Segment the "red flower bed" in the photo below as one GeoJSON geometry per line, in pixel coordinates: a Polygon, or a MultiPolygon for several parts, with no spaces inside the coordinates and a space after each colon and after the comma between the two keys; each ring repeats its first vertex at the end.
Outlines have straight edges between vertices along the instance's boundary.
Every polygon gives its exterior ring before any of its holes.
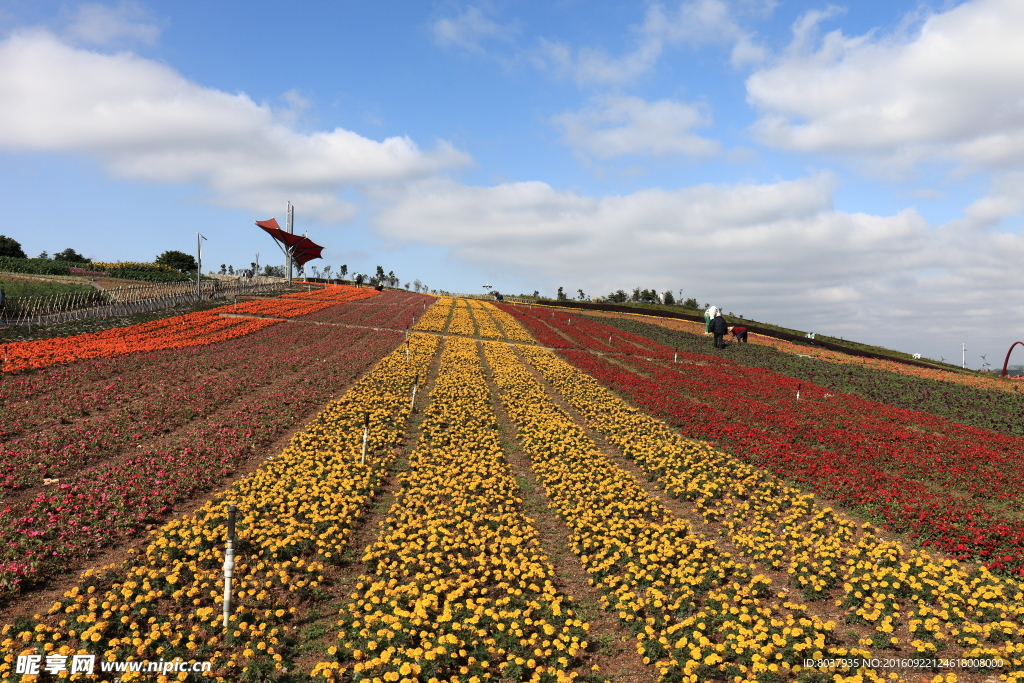
{"type": "MultiPolygon", "coordinates": [[[[934,415],[893,407],[849,395],[834,394],[814,385],[759,368],[747,368],[707,354],[679,354],[691,362],[672,364],[672,350],[651,342],[646,354],[617,356],[618,365],[593,354],[589,350],[609,351],[597,335],[607,334],[597,322],[586,334],[575,334],[577,351],[563,347],[566,359],[652,413],[669,418],[687,436],[711,441],[732,453],[866,513],[894,531],[907,533],[960,558],[981,560],[994,569],[1009,569],[1024,576],[1024,524],[1001,511],[1024,509],[1019,492],[1024,489],[1024,466],[1020,457],[1020,439],[987,430],[961,425],[934,415]]],[[[565,319],[520,315],[527,326],[551,325],[568,335],[565,319]]]]}
{"type": "Polygon", "coordinates": [[[565,311],[531,306],[518,306],[507,304],[498,304],[499,308],[513,316],[543,345],[555,348],[571,348],[578,347],[610,352],[637,354],[649,354],[653,351],[666,352],[671,350],[658,343],[635,334],[601,324],[565,311]]]}
{"type": "Polygon", "coordinates": [[[425,309],[434,301],[433,297],[414,293],[390,291],[385,291],[376,297],[353,305],[328,308],[305,317],[304,320],[337,324],[362,325],[380,328],[407,329],[425,309]]]}

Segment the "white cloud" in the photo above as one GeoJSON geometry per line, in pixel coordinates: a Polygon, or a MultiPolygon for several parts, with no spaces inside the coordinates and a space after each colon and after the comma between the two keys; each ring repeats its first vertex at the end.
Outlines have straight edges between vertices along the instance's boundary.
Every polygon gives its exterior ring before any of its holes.
{"type": "Polygon", "coordinates": [[[514,24],[502,25],[486,17],[480,9],[471,5],[455,16],[439,19],[430,26],[436,43],[443,47],[455,46],[477,53],[483,52],[482,42],[489,40],[510,40],[517,30],[514,24]]]}
{"type": "MultiPolygon", "coordinates": [[[[440,140],[433,151],[423,151],[409,137],[392,137],[379,142],[342,129],[304,134],[289,128],[268,106],[256,104],[244,94],[231,94],[194,84],[170,68],[128,53],[105,55],[70,47],[46,32],[20,33],[0,42],[0,147],[12,150],[87,154],[99,158],[113,174],[124,178],[169,183],[198,183],[209,189],[213,201],[237,207],[263,211],[301,193],[317,211],[316,218],[334,222],[352,216],[352,207],[336,198],[341,189],[362,183],[401,180],[426,176],[444,168],[466,165],[470,158],[440,140]]],[[[293,108],[303,103],[294,93],[284,96],[293,108]]]]}
{"type": "Polygon", "coordinates": [[[157,43],[160,33],[160,29],[140,4],[126,0],[122,0],[117,7],[113,8],[97,3],[85,3],[79,6],[73,19],[66,31],[66,35],[77,42],[101,46],[108,46],[125,42],[151,45],[157,43]]]}
{"type": "MultiPolygon", "coordinates": [[[[1008,314],[1024,314],[1024,272],[1018,267],[1024,258],[1024,237],[985,230],[980,222],[932,226],[911,208],[887,217],[839,211],[832,207],[835,179],[825,174],[803,179],[762,185],[703,185],[672,190],[649,189],[622,196],[593,197],[554,188],[542,182],[508,183],[491,187],[468,187],[446,179],[416,181],[394,195],[378,197],[381,207],[373,223],[382,236],[451,248],[453,256],[497,274],[494,278],[530,283],[551,293],[558,286],[602,294],[614,288],[653,287],[663,290],[682,287],[685,293],[741,313],[817,331],[907,347],[901,337],[927,327],[944,326],[944,331],[912,351],[941,353],[939,342],[970,331],[974,340],[984,323],[966,312],[995,304],[1008,314]]],[[[987,215],[1014,208],[997,202],[987,215]]],[[[1016,186],[1015,178],[993,195],[1016,186]]]]}
{"type": "Polygon", "coordinates": [[[913,33],[901,29],[889,35],[846,36],[833,30],[818,41],[815,27],[828,13],[810,13],[794,26],[794,39],[788,50],[770,67],[753,74],[747,81],[748,101],[762,112],[753,131],[762,142],[779,148],[850,155],[881,167],[904,168],[920,162],[952,159],[966,169],[1015,167],[1024,161],[1024,7],[1018,0],[974,0],[924,19],[913,33]]]}
{"type": "Polygon", "coordinates": [[[622,84],[631,82],[654,67],[667,45],[682,44],[697,48],[712,45],[732,45],[731,60],[736,68],[763,60],[766,54],[765,50],[754,42],[753,36],[739,26],[735,19],[736,10],[723,0],[684,0],[672,11],[668,11],[660,4],[653,4],[648,7],[642,24],[632,27],[635,46],[633,50],[622,56],[609,55],[604,49],[584,48],[574,50],[562,42],[542,40],[540,47],[533,55],[533,64],[572,78],[582,84],[622,84]]]}
{"type": "Polygon", "coordinates": [[[552,117],[552,124],[560,130],[567,143],[598,158],[607,158],[624,155],[646,154],[658,156],[677,154],[698,157],[708,157],[719,152],[719,143],[692,133],[690,129],[710,125],[710,117],[702,106],[667,100],[648,102],[636,97],[606,96],[596,100],[592,106],[575,112],[568,112],[552,117]]]}

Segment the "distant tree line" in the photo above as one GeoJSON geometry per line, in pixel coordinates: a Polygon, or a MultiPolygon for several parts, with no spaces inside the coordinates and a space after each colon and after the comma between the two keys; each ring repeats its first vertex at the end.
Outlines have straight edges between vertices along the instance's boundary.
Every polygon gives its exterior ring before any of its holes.
{"type": "MultiPolygon", "coordinates": [[[[670,305],[676,305],[687,308],[699,309],[700,305],[697,299],[693,297],[682,299],[683,290],[678,290],[678,296],[670,290],[661,292],[655,289],[644,289],[637,287],[630,293],[619,289],[605,296],[595,299],[613,303],[622,303],[631,302],[670,305]]],[[[571,298],[565,291],[563,287],[559,287],[555,298],[560,301],[567,301],[571,298]]],[[[587,301],[591,298],[581,289],[577,289],[577,295],[575,299],[579,301],[587,301]]],[[[539,291],[534,291],[534,296],[539,297],[539,291]]]]}

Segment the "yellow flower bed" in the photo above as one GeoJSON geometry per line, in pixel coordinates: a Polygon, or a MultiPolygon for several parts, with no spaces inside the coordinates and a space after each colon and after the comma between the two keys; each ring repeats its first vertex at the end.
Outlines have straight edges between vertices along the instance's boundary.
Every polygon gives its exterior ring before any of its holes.
{"type": "MultiPolygon", "coordinates": [[[[736,561],[648,495],[631,476],[602,454],[573,420],[553,403],[536,380],[505,345],[486,344],[486,353],[508,413],[519,428],[519,439],[554,505],[571,529],[570,546],[604,594],[603,602],[636,637],[644,661],[656,666],[663,679],[676,681],[796,679],[802,674],[804,659],[869,657],[868,651],[830,645],[834,624],[807,614],[803,605],[785,599],[753,565],[736,561]]],[[[832,667],[833,680],[879,680],[878,674],[864,667],[848,678],[834,672],[850,667],[832,667]]],[[[523,346],[542,355],[549,352],[523,346]]]]}
{"type": "Polygon", "coordinates": [[[488,302],[472,299],[466,299],[468,306],[477,330],[477,336],[486,339],[504,339],[505,336],[495,323],[490,314],[495,309],[493,305],[488,302]]]}
{"type": "Polygon", "coordinates": [[[83,268],[92,270],[107,271],[120,269],[139,270],[149,270],[158,272],[179,273],[179,271],[167,265],[144,262],[92,262],[87,264],[83,264],[83,268]]]}
{"type": "Polygon", "coordinates": [[[533,338],[514,317],[503,311],[493,304],[485,301],[484,305],[503,330],[503,334],[500,338],[507,339],[511,341],[531,343],[537,343],[533,338]]]}
{"type": "Polygon", "coordinates": [[[453,306],[455,300],[450,297],[441,297],[436,300],[418,320],[412,328],[414,330],[422,331],[443,332],[446,328],[453,306]]]}
{"type": "Polygon", "coordinates": [[[1006,667],[993,669],[1010,681],[1024,680],[1024,583],[996,577],[982,567],[973,570],[918,550],[908,551],[899,544],[877,538],[877,529],[867,523],[860,527],[815,503],[814,496],[787,486],[764,471],[745,464],[705,443],[681,439],[662,423],[634,409],[592,379],[543,349],[522,347],[531,362],[584,417],[587,423],[663,484],[671,495],[692,502],[707,521],[720,523],[723,534],[756,561],[791,575],[791,586],[800,589],[808,600],[836,596],[835,605],[845,610],[847,622],[874,626],[874,636],[863,645],[900,650],[903,656],[938,656],[952,644],[963,648],[962,659],[1003,659],[1006,667]],[[900,624],[906,624],[914,636],[909,643],[900,643],[893,633],[900,624]]]}
{"type": "Polygon", "coordinates": [[[330,649],[338,661],[320,663],[312,673],[330,680],[454,682],[507,681],[572,681],[576,654],[586,648],[587,625],[575,616],[571,599],[554,589],[554,571],[539,544],[535,527],[524,515],[518,489],[503,454],[496,422],[475,341],[452,337],[446,341],[439,374],[422,426],[422,440],[410,457],[410,470],[402,477],[402,489],[386,517],[378,540],[367,548],[364,559],[371,573],[360,577],[339,622],[338,645],[330,649]]]}
{"type": "MultiPolygon", "coordinates": [[[[407,362],[404,348],[386,357],[345,395],[328,406],[308,428],[294,436],[285,451],[192,514],[170,522],[154,534],[144,551],[121,564],[84,572],[80,582],[51,607],[47,615],[37,615],[28,629],[5,625],[0,631],[0,681],[15,680],[14,665],[17,654],[94,654],[99,661],[162,660],[210,661],[217,680],[230,681],[252,678],[287,664],[288,642],[295,637],[288,623],[300,601],[315,598],[327,565],[339,561],[352,526],[377,490],[409,415],[409,392],[415,376],[425,374],[438,345],[435,336],[415,335],[409,339],[413,352],[407,362]],[[233,610],[230,619],[231,642],[226,644],[222,627],[222,568],[228,503],[239,508],[233,610]],[[363,419],[370,412],[370,460],[360,464],[363,419]]],[[[128,671],[121,680],[145,677],[128,671]]],[[[70,679],[85,680],[85,674],[73,674],[70,679]]]]}
{"type": "Polygon", "coordinates": [[[474,336],[476,333],[476,328],[473,317],[470,311],[469,305],[467,299],[455,299],[452,316],[447,329],[448,333],[469,336],[474,336]]]}

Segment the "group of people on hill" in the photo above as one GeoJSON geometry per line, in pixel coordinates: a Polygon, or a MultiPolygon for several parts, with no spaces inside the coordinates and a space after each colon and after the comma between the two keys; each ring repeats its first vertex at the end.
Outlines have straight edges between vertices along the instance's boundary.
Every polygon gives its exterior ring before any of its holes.
{"type": "Polygon", "coordinates": [[[714,335],[714,349],[725,349],[724,337],[727,333],[732,335],[734,341],[744,343],[748,343],[748,332],[746,327],[742,326],[728,326],[725,320],[720,309],[715,306],[711,305],[705,310],[705,334],[714,335]]]}

